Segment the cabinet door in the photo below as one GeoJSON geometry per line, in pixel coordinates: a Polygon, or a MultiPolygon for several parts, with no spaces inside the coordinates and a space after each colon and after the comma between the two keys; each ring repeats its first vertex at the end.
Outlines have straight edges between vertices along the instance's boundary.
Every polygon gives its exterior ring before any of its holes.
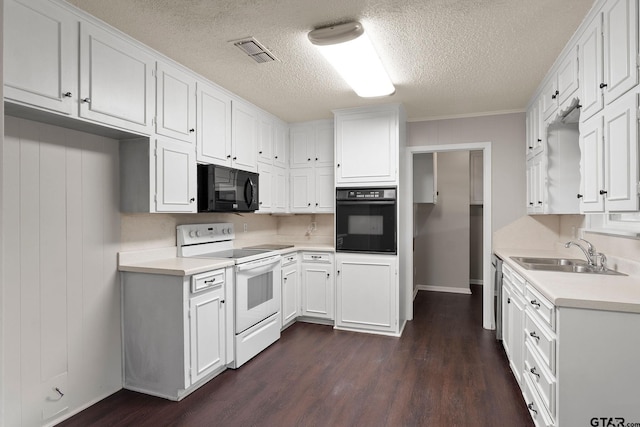
{"type": "Polygon", "coordinates": [[[601,20],[596,18],[587,29],[578,44],[579,51],[580,77],[580,102],[582,106],[580,113],[580,120],[584,121],[591,117],[603,108],[603,95],[600,85],[603,81],[603,62],[602,27],[601,20]]]}
{"type": "Polygon", "coordinates": [[[196,80],[184,72],[164,63],[158,62],[156,73],[156,133],[195,144],[196,140],[196,80]]]}
{"type": "Polygon", "coordinates": [[[527,214],[534,214],[534,208],[535,204],[534,199],[535,197],[533,183],[533,159],[529,159],[526,164],[526,189],[527,195],[526,200],[526,204],[527,214]]]}
{"type": "Polygon", "coordinates": [[[631,92],[626,95],[605,109],[604,120],[604,153],[605,171],[606,209],[610,211],[635,211],[639,210],[638,199],[638,120],[637,116],[638,106],[638,94],[631,92]]]}
{"type": "Polygon", "coordinates": [[[282,326],[286,325],[294,320],[299,314],[298,310],[300,306],[299,291],[299,278],[298,280],[299,273],[297,268],[284,268],[282,272],[282,326]]]}
{"type": "Polygon", "coordinates": [[[225,340],[225,316],[224,293],[223,288],[218,289],[190,298],[190,327],[191,383],[193,384],[226,364],[225,353],[226,349],[225,340]]]}
{"type": "Polygon", "coordinates": [[[274,151],[273,155],[274,159],[273,162],[275,166],[282,168],[286,168],[288,164],[288,157],[287,153],[288,141],[288,128],[284,125],[276,123],[274,127],[274,145],[273,143],[274,151]]]}
{"type": "Polygon", "coordinates": [[[483,204],[483,151],[470,151],[470,203],[481,205],[483,204]]]}
{"type": "Polygon", "coordinates": [[[603,120],[602,115],[598,115],[580,124],[580,141],[581,159],[580,163],[581,175],[580,211],[583,213],[604,211],[604,197],[600,194],[600,190],[604,189],[604,152],[602,131],[603,127],[603,120]]]}
{"type": "Polygon", "coordinates": [[[320,123],[315,126],[315,135],[313,149],[313,159],[315,167],[322,167],[329,166],[333,167],[334,161],[334,130],[333,125],[330,121],[326,123],[320,123]]]}
{"type": "Polygon", "coordinates": [[[77,75],[77,21],[72,15],[49,1],[5,0],[4,7],[4,98],[66,114],[72,114],[78,98],[77,75]]]}
{"type": "Polygon", "coordinates": [[[312,157],[314,149],[314,142],[315,140],[314,129],[312,125],[308,125],[304,126],[299,126],[291,128],[290,133],[290,166],[293,168],[304,168],[312,166],[312,157]]]}
{"type": "Polygon", "coordinates": [[[275,191],[274,182],[273,166],[261,163],[258,163],[259,183],[259,213],[270,213],[273,211],[274,191],[275,191]]]}
{"type": "Polygon", "coordinates": [[[308,168],[304,169],[290,169],[290,209],[292,213],[311,213],[316,206],[312,206],[312,198],[315,193],[314,188],[314,172],[313,168],[308,168]]]}
{"type": "Polygon", "coordinates": [[[197,160],[201,162],[215,164],[230,167],[232,154],[231,141],[231,98],[221,91],[211,86],[198,83],[197,134],[197,160]]]}
{"type": "Polygon", "coordinates": [[[336,296],[336,325],[340,327],[359,329],[389,331],[394,332],[397,327],[397,309],[396,258],[391,256],[378,257],[374,256],[344,255],[337,257],[336,296]]]}
{"type": "Polygon", "coordinates": [[[333,278],[328,265],[316,264],[308,264],[303,266],[302,291],[303,302],[302,307],[302,315],[319,318],[333,319],[333,278]]]}
{"type": "Polygon", "coordinates": [[[542,121],[546,121],[550,117],[556,112],[558,105],[557,98],[558,94],[556,77],[554,74],[545,85],[542,90],[541,95],[541,107],[542,121]]]}
{"type": "Polygon", "coordinates": [[[506,354],[509,359],[511,356],[511,344],[510,321],[511,290],[511,288],[506,278],[503,278],[502,299],[502,325],[503,345],[506,354]]]}
{"type": "Polygon", "coordinates": [[[288,211],[288,204],[289,196],[288,189],[287,170],[284,168],[274,167],[274,186],[273,193],[274,197],[273,204],[273,211],[276,212],[283,213],[288,211]]]}
{"type": "Polygon", "coordinates": [[[315,170],[315,207],[314,205],[315,212],[325,212],[330,213],[334,212],[335,195],[334,176],[334,169],[331,167],[316,167],[315,170]]]}
{"type": "Polygon", "coordinates": [[[258,161],[264,163],[269,164],[273,163],[274,128],[272,120],[267,117],[260,117],[259,121],[258,148],[257,157],[258,161]]]}
{"type": "Polygon", "coordinates": [[[253,172],[257,171],[258,116],[257,111],[243,103],[232,101],[232,163],[233,167],[244,170],[253,172]]]}
{"type": "Polygon", "coordinates": [[[578,49],[576,48],[570,51],[560,64],[557,73],[557,91],[558,89],[557,100],[558,104],[562,106],[566,101],[570,100],[573,95],[577,93],[579,84],[578,65],[578,49]]]}
{"type": "Polygon", "coordinates": [[[197,206],[195,202],[196,186],[196,169],[195,154],[191,145],[183,142],[166,139],[158,139],[156,143],[156,212],[196,212],[197,206]]]}
{"type": "Polygon", "coordinates": [[[604,100],[607,105],[638,84],[638,0],[612,0],[607,2],[603,10],[604,69],[604,100]]]}
{"type": "Polygon", "coordinates": [[[397,168],[398,132],[397,112],[382,111],[366,113],[348,114],[336,116],[336,185],[363,182],[371,182],[392,183],[396,182],[397,168]]]}
{"type": "Polygon", "coordinates": [[[534,213],[544,213],[546,194],[546,173],[544,160],[544,156],[542,154],[535,156],[532,162],[532,185],[533,193],[534,213]]]}
{"type": "Polygon", "coordinates": [[[522,297],[515,293],[510,297],[509,312],[509,332],[510,336],[509,357],[511,368],[519,384],[521,384],[524,365],[524,310],[525,304],[522,297]]]}
{"type": "Polygon", "coordinates": [[[154,115],[154,84],[153,71],[155,67],[155,59],[146,51],[98,27],[86,22],[80,22],[80,116],[112,126],[148,135],[153,133],[152,119],[154,115]]]}

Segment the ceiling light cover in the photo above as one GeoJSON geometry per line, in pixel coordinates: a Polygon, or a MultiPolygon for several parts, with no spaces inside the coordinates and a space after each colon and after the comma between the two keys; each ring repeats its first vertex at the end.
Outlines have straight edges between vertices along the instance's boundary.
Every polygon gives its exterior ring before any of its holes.
{"type": "Polygon", "coordinates": [[[379,97],[393,94],[395,89],[362,25],[357,21],[311,31],[308,35],[309,40],[318,47],[320,51],[331,64],[360,97],[379,97]]]}

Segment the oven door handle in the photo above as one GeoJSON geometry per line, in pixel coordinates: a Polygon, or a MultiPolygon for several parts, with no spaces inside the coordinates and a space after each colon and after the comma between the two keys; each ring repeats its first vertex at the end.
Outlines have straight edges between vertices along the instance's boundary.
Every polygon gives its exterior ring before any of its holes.
{"type": "Polygon", "coordinates": [[[276,256],[267,258],[267,259],[253,261],[237,265],[236,267],[236,271],[239,272],[257,269],[262,269],[263,267],[265,272],[269,270],[269,268],[265,268],[280,262],[282,257],[279,255],[276,256]]]}
{"type": "Polygon", "coordinates": [[[370,201],[366,200],[358,201],[341,201],[340,200],[336,201],[337,206],[338,205],[358,206],[373,205],[395,205],[396,201],[395,200],[391,201],[384,201],[380,200],[370,201]]]}
{"type": "Polygon", "coordinates": [[[253,205],[254,201],[254,192],[255,192],[254,188],[255,188],[254,184],[251,179],[252,178],[247,178],[247,181],[245,182],[244,191],[245,201],[247,205],[247,206],[251,207],[253,205]]]}

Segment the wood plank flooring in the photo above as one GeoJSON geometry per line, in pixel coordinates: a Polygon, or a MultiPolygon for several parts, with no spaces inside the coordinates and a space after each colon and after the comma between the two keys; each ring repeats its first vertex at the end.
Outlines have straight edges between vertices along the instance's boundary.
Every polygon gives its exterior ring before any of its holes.
{"type": "Polygon", "coordinates": [[[420,291],[414,302],[415,315],[400,339],[373,335],[336,331],[327,326],[297,323],[284,331],[280,340],[238,370],[226,371],[180,402],[172,402],[125,390],[120,391],[64,422],[60,426],[226,426],[533,426],[529,414],[500,344],[495,342],[495,333],[481,328],[482,287],[472,286],[473,296],[420,291]]]}

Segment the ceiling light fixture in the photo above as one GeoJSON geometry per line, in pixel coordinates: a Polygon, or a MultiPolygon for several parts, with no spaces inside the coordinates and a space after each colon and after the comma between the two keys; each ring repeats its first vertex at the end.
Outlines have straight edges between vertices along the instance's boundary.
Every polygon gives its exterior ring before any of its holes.
{"type": "Polygon", "coordinates": [[[314,30],[309,33],[308,37],[312,44],[316,45],[324,56],[360,97],[379,97],[393,94],[395,89],[380,60],[370,40],[364,31],[362,24],[358,22],[351,22],[314,30]]]}

